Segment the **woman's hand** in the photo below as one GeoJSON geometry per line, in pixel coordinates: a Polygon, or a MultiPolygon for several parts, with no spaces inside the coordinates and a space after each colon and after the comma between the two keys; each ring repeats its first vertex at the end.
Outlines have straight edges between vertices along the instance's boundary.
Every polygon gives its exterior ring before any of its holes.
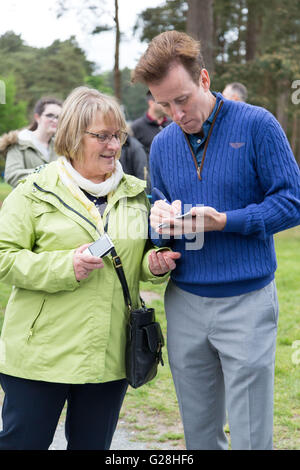
{"type": "Polygon", "coordinates": [[[150,254],[148,258],[150,271],[155,275],[162,275],[176,268],[175,260],[179,259],[182,255],[178,252],[174,252],[167,250],[156,252],[154,249],[150,254]]]}
{"type": "Polygon", "coordinates": [[[83,253],[85,250],[91,243],[85,244],[75,250],[73,260],[73,264],[75,275],[77,281],[81,281],[89,276],[90,272],[96,269],[100,269],[104,267],[104,264],[102,258],[95,257],[88,254],[83,253]]]}

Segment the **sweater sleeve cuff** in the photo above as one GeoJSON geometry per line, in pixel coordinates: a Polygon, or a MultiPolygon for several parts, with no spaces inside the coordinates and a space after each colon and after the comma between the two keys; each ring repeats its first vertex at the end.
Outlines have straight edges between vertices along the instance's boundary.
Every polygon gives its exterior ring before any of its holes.
{"type": "Polygon", "coordinates": [[[246,221],[246,215],[244,210],[242,209],[237,209],[239,210],[235,210],[226,212],[226,215],[227,219],[226,224],[223,230],[225,232],[230,232],[245,233],[246,221]]]}

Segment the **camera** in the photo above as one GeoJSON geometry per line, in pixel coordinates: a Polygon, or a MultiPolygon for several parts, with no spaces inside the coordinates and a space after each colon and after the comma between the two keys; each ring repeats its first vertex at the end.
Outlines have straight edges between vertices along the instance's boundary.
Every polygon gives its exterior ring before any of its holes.
{"type": "Polygon", "coordinates": [[[105,234],[101,236],[98,240],[91,244],[83,253],[86,254],[97,257],[103,257],[110,253],[110,252],[114,246],[109,236],[105,233],[105,234]]]}

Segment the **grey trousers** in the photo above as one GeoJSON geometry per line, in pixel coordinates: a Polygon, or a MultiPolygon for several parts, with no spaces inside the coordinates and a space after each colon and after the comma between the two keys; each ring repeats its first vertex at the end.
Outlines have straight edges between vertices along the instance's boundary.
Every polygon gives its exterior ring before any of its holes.
{"type": "Polygon", "coordinates": [[[247,450],[272,450],[273,420],[273,401],[275,350],[278,318],[278,304],[275,281],[260,290],[234,297],[214,298],[201,297],[184,291],[176,286],[170,280],[165,295],[165,308],[167,316],[167,341],[169,361],[178,400],[184,431],[187,449],[199,450],[228,449],[228,442],[223,429],[227,411],[232,449],[247,450]]]}

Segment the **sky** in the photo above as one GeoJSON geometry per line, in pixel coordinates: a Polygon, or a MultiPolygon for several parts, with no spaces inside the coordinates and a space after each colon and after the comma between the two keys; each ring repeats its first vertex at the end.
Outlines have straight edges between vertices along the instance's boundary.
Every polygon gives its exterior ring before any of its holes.
{"type": "MultiPolygon", "coordinates": [[[[88,33],[100,22],[113,25],[114,0],[94,0],[94,4],[98,4],[111,13],[107,15],[103,14],[100,18],[87,16],[81,6],[93,0],[67,0],[72,4],[81,7],[80,16],[70,12],[57,20],[54,0],[1,0],[0,5],[0,35],[10,30],[20,35],[26,44],[35,47],[47,47],[56,39],[65,40],[74,34],[80,46],[85,52],[88,59],[96,63],[98,73],[113,69],[115,41],[113,32],[107,32],[92,36],[88,33]]],[[[121,43],[120,54],[120,68],[128,67],[132,68],[136,65],[137,61],[148,45],[139,41],[138,37],[133,37],[132,29],[140,12],[149,7],[155,7],[165,3],[164,0],[119,0],[119,14],[120,28],[124,35],[121,43]]]]}

